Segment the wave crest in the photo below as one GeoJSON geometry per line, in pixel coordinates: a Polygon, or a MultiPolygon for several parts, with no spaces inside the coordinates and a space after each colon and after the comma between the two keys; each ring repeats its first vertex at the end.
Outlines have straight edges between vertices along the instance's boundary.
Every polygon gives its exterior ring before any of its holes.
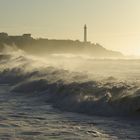
{"type": "Polygon", "coordinates": [[[80,73],[68,71],[69,70],[59,69],[48,65],[41,67],[36,67],[36,61],[33,61],[30,57],[30,59],[25,56],[21,56],[15,57],[8,55],[0,55],[0,62],[2,65],[4,60],[5,61],[3,69],[1,67],[0,78],[0,84],[11,84],[12,86],[11,91],[19,94],[24,93],[21,95],[41,96],[45,101],[50,103],[54,106],[59,108],[63,110],[75,112],[84,113],[92,115],[108,115],[106,116],[115,115],[124,115],[140,113],[140,90],[138,86],[134,84],[125,82],[118,82],[114,77],[110,77],[101,81],[89,79],[87,75],[80,73]],[[11,63],[14,65],[11,67],[11,63]]]}

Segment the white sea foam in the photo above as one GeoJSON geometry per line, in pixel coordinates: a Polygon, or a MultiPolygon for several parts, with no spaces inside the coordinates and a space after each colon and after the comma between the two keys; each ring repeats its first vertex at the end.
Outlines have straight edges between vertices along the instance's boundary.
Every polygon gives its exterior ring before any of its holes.
{"type": "Polygon", "coordinates": [[[11,90],[19,94],[37,96],[41,96],[45,101],[50,103],[55,106],[63,110],[84,113],[92,115],[96,114],[101,115],[125,115],[140,114],[140,102],[139,77],[140,60],[95,60],[84,58],[75,58],[71,57],[65,58],[56,56],[51,56],[44,58],[36,58],[38,57],[28,55],[22,51],[21,51],[16,48],[12,50],[5,49],[1,55],[0,64],[0,83],[9,84],[13,86],[11,90]]]}

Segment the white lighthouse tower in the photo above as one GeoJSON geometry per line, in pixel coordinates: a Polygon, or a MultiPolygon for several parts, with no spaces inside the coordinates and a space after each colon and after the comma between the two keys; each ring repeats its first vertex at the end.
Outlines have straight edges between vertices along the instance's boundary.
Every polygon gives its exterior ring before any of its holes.
{"type": "Polygon", "coordinates": [[[84,28],[84,43],[87,43],[87,27],[85,23],[84,28]]]}

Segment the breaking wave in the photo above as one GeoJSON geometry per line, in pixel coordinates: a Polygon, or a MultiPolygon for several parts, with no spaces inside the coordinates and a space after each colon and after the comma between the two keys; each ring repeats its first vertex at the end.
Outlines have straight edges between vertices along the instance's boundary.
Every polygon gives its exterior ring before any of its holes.
{"type": "Polygon", "coordinates": [[[85,113],[91,115],[103,115],[107,116],[116,115],[129,115],[140,114],[140,88],[136,83],[132,83],[124,81],[120,81],[113,77],[109,77],[105,79],[100,80],[92,78],[87,74],[83,74],[82,72],[73,72],[67,69],[55,67],[55,66],[46,61],[48,60],[42,61],[36,58],[23,53],[23,52],[18,53],[14,50],[15,53],[7,52],[1,53],[0,58],[0,84],[7,84],[11,85],[11,92],[13,93],[20,94],[26,96],[34,96],[40,99],[42,98],[45,102],[49,103],[58,108],[62,110],[81,113],[85,113]]]}

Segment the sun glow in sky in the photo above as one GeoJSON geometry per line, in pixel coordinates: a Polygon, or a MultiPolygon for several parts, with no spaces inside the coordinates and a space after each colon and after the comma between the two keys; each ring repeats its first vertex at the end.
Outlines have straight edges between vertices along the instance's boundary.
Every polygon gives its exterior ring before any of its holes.
{"type": "Polygon", "coordinates": [[[0,0],[0,32],[6,32],[10,34],[15,35],[25,33],[31,33],[35,37],[39,37],[61,39],[66,39],[83,40],[83,27],[86,22],[88,29],[88,40],[94,43],[99,43],[108,49],[120,51],[126,54],[131,54],[140,55],[140,0],[0,0]]]}

